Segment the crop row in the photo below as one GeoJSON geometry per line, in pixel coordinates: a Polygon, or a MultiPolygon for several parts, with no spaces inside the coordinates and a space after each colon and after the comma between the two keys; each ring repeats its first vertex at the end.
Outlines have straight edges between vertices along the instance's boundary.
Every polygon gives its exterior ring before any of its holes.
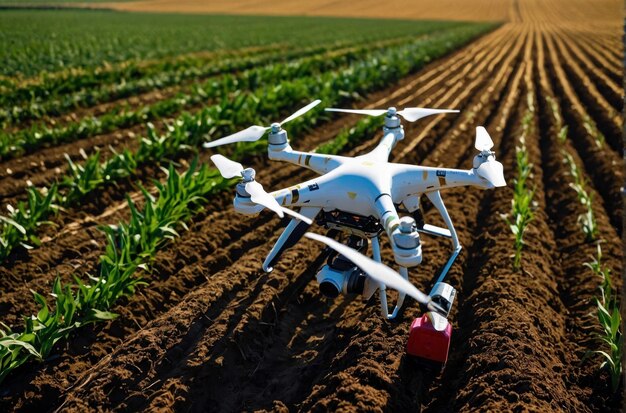
{"type": "MultiPolygon", "coordinates": [[[[557,140],[565,148],[561,150],[564,163],[568,166],[570,175],[573,181],[569,185],[576,193],[578,200],[586,210],[578,216],[578,222],[584,235],[585,243],[596,243],[596,254],[590,261],[583,263],[601,281],[598,289],[600,296],[594,298],[596,312],[601,329],[597,336],[597,341],[604,349],[591,352],[601,356],[603,361],[600,365],[600,369],[606,368],[610,374],[612,391],[617,392],[622,376],[622,365],[624,342],[621,313],[617,292],[612,282],[611,270],[603,264],[600,233],[593,207],[593,193],[587,189],[587,182],[584,172],[566,148],[568,126],[563,123],[558,103],[553,98],[548,98],[556,128],[558,131],[557,140]]],[[[600,150],[604,145],[604,138],[587,116],[583,121],[586,130],[593,138],[600,150]]]]}
{"type": "Polygon", "coordinates": [[[250,69],[270,63],[276,64],[294,59],[323,53],[347,47],[373,48],[390,46],[407,40],[404,36],[398,39],[366,43],[350,41],[339,44],[293,49],[286,52],[280,48],[272,47],[249,50],[245,49],[237,53],[218,53],[211,55],[193,55],[173,60],[158,61],[149,65],[136,64],[123,66],[118,70],[104,72],[108,76],[81,75],[68,78],[53,78],[46,82],[23,87],[0,96],[0,123],[8,125],[48,116],[58,116],[72,109],[86,107],[180,84],[191,79],[201,79],[220,74],[250,69]]]}
{"type": "Polygon", "coordinates": [[[173,115],[183,109],[225,98],[230,94],[255,89],[264,84],[274,83],[277,79],[286,80],[307,76],[330,70],[335,70],[356,61],[376,57],[375,53],[386,47],[391,47],[396,41],[356,48],[350,47],[310,57],[304,57],[285,64],[275,63],[253,69],[247,70],[240,74],[227,74],[215,79],[211,79],[200,85],[195,85],[184,93],[135,109],[121,110],[117,107],[98,117],[90,117],[58,127],[37,124],[15,133],[0,133],[0,157],[5,158],[13,157],[36,150],[43,144],[54,145],[63,142],[67,142],[113,131],[156,119],[173,115]]]}
{"type": "Polygon", "coordinates": [[[194,215],[212,192],[222,189],[225,181],[216,172],[204,166],[198,169],[195,160],[185,173],[180,174],[170,165],[166,184],[155,182],[159,194],[156,198],[143,189],[145,204],[143,211],[139,211],[133,201],[127,198],[131,214],[130,222],[99,228],[106,233],[107,241],[105,252],[101,257],[97,276],[87,274],[85,280],[73,274],[74,283],[65,285],[58,277],[54,282],[51,290],[56,304],[52,307],[43,295],[33,292],[34,298],[40,308],[37,314],[24,319],[25,323],[21,332],[14,332],[4,324],[0,330],[0,382],[12,371],[32,358],[42,361],[48,356],[58,341],[67,337],[80,327],[99,321],[111,320],[118,316],[108,310],[122,297],[134,294],[136,287],[144,283],[136,273],[140,269],[149,272],[149,263],[159,249],[170,239],[178,235],[179,228],[186,228],[184,221],[194,215]]]}
{"type": "Polygon", "coordinates": [[[161,58],[179,54],[203,51],[232,50],[248,47],[263,47],[269,45],[282,44],[285,49],[335,43],[346,39],[363,40],[377,40],[405,35],[416,35],[438,28],[447,28],[460,24],[452,22],[420,22],[396,20],[383,20],[375,22],[376,30],[372,30],[373,21],[365,19],[305,17],[237,16],[215,15],[164,15],[149,13],[119,13],[101,10],[53,10],[2,10],[3,30],[0,34],[0,52],[5,58],[5,63],[0,70],[0,74],[18,78],[7,82],[9,86],[26,77],[41,76],[43,72],[53,73],[79,67],[90,68],[122,62],[161,58]]]}
{"type": "MultiPolygon", "coordinates": [[[[186,70],[198,70],[216,63],[221,70],[225,70],[229,64],[250,59],[269,54],[279,54],[281,50],[281,45],[269,45],[264,47],[250,48],[244,48],[230,52],[198,53],[183,55],[151,61],[131,61],[113,65],[107,65],[88,70],[84,69],[77,69],[56,74],[46,74],[39,79],[29,81],[19,85],[5,86],[0,101],[5,106],[14,106],[21,107],[34,103],[38,104],[70,94],[108,86],[113,91],[115,86],[143,79],[157,78],[158,74],[165,73],[173,74],[179,72],[184,76],[186,70]]],[[[76,100],[88,100],[86,98],[76,100]]]]}
{"type": "Polygon", "coordinates": [[[534,204],[533,202],[534,190],[528,187],[528,181],[531,176],[533,166],[529,161],[529,154],[526,145],[526,139],[532,132],[533,127],[534,111],[533,96],[529,92],[528,97],[528,106],[522,121],[522,133],[519,139],[519,144],[515,147],[516,165],[516,176],[513,180],[513,194],[511,212],[511,218],[505,217],[509,226],[515,238],[514,242],[513,269],[519,269],[521,265],[522,253],[524,242],[524,234],[534,216],[534,204]]]}
{"type": "Polygon", "coordinates": [[[622,364],[624,348],[624,337],[622,329],[622,321],[619,301],[617,292],[612,282],[611,272],[609,268],[605,267],[602,261],[602,255],[601,244],[597,243],[597,255],[593,257],[591,262],[584,263],[601,281],[599,288],[600,296],[594,298],[598,320],[601,327],[601,332],[597,335],[598,343],[606,349],[596,350],[593,352],[600,355],[604,361],[600,364],[600,369],[607,368],[611,379],[611,386],[614,393],[619,389],[619,385],[622,378],[623,369],[622,364]]]}

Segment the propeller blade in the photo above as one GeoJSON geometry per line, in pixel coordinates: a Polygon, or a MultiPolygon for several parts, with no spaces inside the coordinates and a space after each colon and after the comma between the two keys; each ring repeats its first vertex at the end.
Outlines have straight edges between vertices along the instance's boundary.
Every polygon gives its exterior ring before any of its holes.
{"type": "Polygon", "coordinates": [[[312,225],[313,221],[307,217],[288,208],[283,207],[281,206],[282,211],[287,214],[292,216],[308,224],[309,226],[312,225]]]}
{"type": "Polygon", "coordinates": [[[261,184],[255,181],[252,181],[245,184],[245,189],[251,197],[251,201],[255,203],[263,206],[275,212],[282,218],[284,217],[283,209],[278,203],[275,198],[267,193],[264,189],[261,184]]]}
{"type": "Polygon", "coordinates": [[[506,186],[506,183],[503,172],[503,165],[499,161],[493,160],[489,160],[482,163],[477,169],[478,175],[487,180],[496,187],[501,187],[506,186]]]}
{"type": "Polygon", "coordinates": [[[315,233],[308,232],[304,235],[309,238],[323,243],[334,249],[360,268],[372,278],[376,281],[407,295],[411,296],[417,301],[426,305],[437,307],[431,300],[431,297],[421,292],[407,280],[395,271],[383,264],[375,261],[367,257],[351,248],[344,245],[329,238],[315,233]]]}
{"type": "Polygon", "coordinates": [[[223,145],[228,144],[239,142],[251,142],[259,140],[263,135],[269,128],[269,127],[255,125],[246,129],[233,134],[223,138],[213,141],[209,142],[205,142],[203,145],[204,148],[210,148],[223,145]]]}
{"type": "Polygon", "coordinates": [[[410,122],[414,122],[424,117],[437,114],[450,113],[458,113],[460,110],[443,109],[417,108],[406,108],[396,113],[398,113],[406,120],[410,122]]]}
{"type": "Polygon", "coordinates": [[[320,103],[321,103],[321,100],[317,99],[306,106],[300,109],[285,119],[280,123],[281,126],[286,123],[304,114],[316,106],[320,103]]]}
{"type": "Polygon", "coordinates": [[[224,178],[228,179],[236,177],[241,177],[241,174],[244,169],[240,163],[230,160],[222,155],[216,154],[211,156],[211,159],[214,163],[221,174],[224,178]]]}
{"type": "Polygon", "coordinates": [[[366,115],[373,116],[379,116],[387,113],[387,110],[377,109],[347,109],[331,108],[327,108],[324,110],[331,112],[337,112],[350,113],[366,115]]]}
{"type": "Polygon", "coordinates": [[[489,134],[485,128],[480,126],[476,128],[476,135],[475,148],[479,151],[487,151],[491,149],[494,145],[494,144],[489,134]]]}

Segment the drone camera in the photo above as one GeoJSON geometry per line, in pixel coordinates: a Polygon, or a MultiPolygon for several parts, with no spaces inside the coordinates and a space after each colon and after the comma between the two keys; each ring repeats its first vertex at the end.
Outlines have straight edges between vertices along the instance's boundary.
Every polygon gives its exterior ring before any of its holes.
{"type": "Polygon", "coordinates": [[[335,298],[340,294],[349,295],[362,294],[365,286],[366,275],[356,267],[351,268],[343,271],[333,268],[329,265],[324,265],[317,274],[316,278],[319,284],[320,292],[325,296],[329,298],[335,298]]]}

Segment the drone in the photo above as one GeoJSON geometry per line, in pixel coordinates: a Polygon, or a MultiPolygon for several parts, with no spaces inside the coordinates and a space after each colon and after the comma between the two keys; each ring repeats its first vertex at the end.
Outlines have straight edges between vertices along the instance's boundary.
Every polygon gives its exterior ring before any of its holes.
{"type": "Polygon", "coordinates": [[[457,292],[445,279],[462,248],[453,224],[442,199],[441,191],[449,188],[471,186],[487,189],[506,186],[502,165],[492,150],[494,143],[484,127],[476,127],[475,146],[476,151],[472,169],[464,170],[393,163],[388,161],[389,155],[398,142],[404,139],[402,120],[414,122],[427,116],[459,112],[458,110],[421,108],[355,109],[326,108],[327,112],[339,112],[384,117],[383,135],[376,147],[367,154],[351,157],[293,150],[283,125],[311,110],[322,101],[317,99],[280,122],[265,126],[255,125],[227,137],[204,143],[205,149],[233,143],[258,141],[268,132],[268,159],[291,163],[314,171],[318,176],[305,182],[269,193],[255,180],[256,172],[219,154],[211,155],[212,160],[224,178],[241,178],[235,189],[234,209],[242,214],[256,215],[266,208],[283,217],[286,213],[292,218],[261,265],[265,272],[271,272],[285,250],[294,246],[304,236],[328,245],[330,253],[327,262],[318,270],[316,277],[321,294],[332,299],[340,295],[361,296],[366,302],[378,291],[382,317],[391,320],[397,317],[408,294],[428,310],[411,323],[407,348],[407,354],[442,367],[447,360],[452,330],[448,317],[457,292]],[[410,283],[408,271],[422,263],[421,233],[431,236],[448,238],[451,242],[451,254],[441,270],[429,294],[423,293],[410,283]],[[420,202],[422,196],[426,197],[443,218],[446,228],[424,223],[420,202]],[[387,235],[395,262],[399,268],[397,272],[382,263],[380,241],[383,232],[387,235]],[[397,289],[398,295],[393,311],[388,308],[387,288],[397,289]],[[314,220],[321,227],[328,230],[328,237],[308,231],[314,220]],[[371,258],[365,255],[371,243],[371,258]]]}

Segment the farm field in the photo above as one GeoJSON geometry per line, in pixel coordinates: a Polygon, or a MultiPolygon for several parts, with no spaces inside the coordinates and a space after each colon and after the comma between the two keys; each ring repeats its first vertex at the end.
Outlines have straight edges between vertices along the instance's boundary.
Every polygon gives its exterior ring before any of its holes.
{"type": "MultiPolygon", "coordinates": [[[[611,274],[616,293],[622,287],[622,166],[623,52],[619,6],[613,2],[602,3],[521,0],[498,6],[477,0],[474,11],[500,23],[223,16],[162,16],[162,31],[151,31],[153,15],[84,11],[0,11],[12,17],[0,35],[8,39],[31,14],[39,20],[40,39],[61,32],[57,50],[43,50],[29,58],[22,50],[38,50],[37,42],[27,36],[1,43],[10,65],[3,66],[0,148],[0,196],[5,219],[0,235],[0,319],[26,347],[8,341],[0,355],[0,409],[4,411],[168,410],[195,411],[468,411],[472,410],[621,411],[623,399],[594,350],[606,350],[594,335],[603,331],[595,311],[603,278],[585,263],[611,274]],[[247,127],[279,120],[317,97],[324,103],[287,127],[294,149],[357,155],[374,147],[380,138],[377,120],[325,114],[320,107],[428,107],[461,109],[461,114],[427,118],[405,126],[406,138],[392,151],[392,161],[470,169],[474,154],[474,127],[484,125],[493,138],[509,186],[495,190],[457,189],[442,194],[465,249],[451,270],[451,283],[459,292],[450,318],[454,328],[449,360],[442,373],[426,369],[404,355],[409,325],[420,309],[411,299],[396,322],[381,320],[378,306],[342,297],[330,301],[319,293],[314,273],[327,257],[322,246],[306,239],[287,251],[272,273],[263,273],[261,264],[285,225],[267,211],[254,218],[240,215],[232,209],[233,185],[218,176],[201,144],[247,127]],[[509,223],[525,194],[529,200],[519,266],[514,266],[515,238],[509,223]],[[85,15],[95,18],[87,48],[58,22],[74,22],[77,30],[88,30],[85,15]],[[155,37],[178,33],[155,49],[145,33],[155,37]],[[132,18],[140,23],[124,34],[121,27],[132,18]],[[240,27],[258,34],[252,42],[240,27]]],[[[266,160],[266,140],[219,150],[257,171],[257,179],[268,189],[287,187],[313,177],[311,171],[266,160]]],[[[424,261],[410,280],[424,291],[448,257],[448,242],[424,236],[424,261]]],[[[425,221],[440,224],[437,211],[425,204],[425,221]]],[[[389,246],[383,243],[383,256],[391,256],[389,246]]]]}

